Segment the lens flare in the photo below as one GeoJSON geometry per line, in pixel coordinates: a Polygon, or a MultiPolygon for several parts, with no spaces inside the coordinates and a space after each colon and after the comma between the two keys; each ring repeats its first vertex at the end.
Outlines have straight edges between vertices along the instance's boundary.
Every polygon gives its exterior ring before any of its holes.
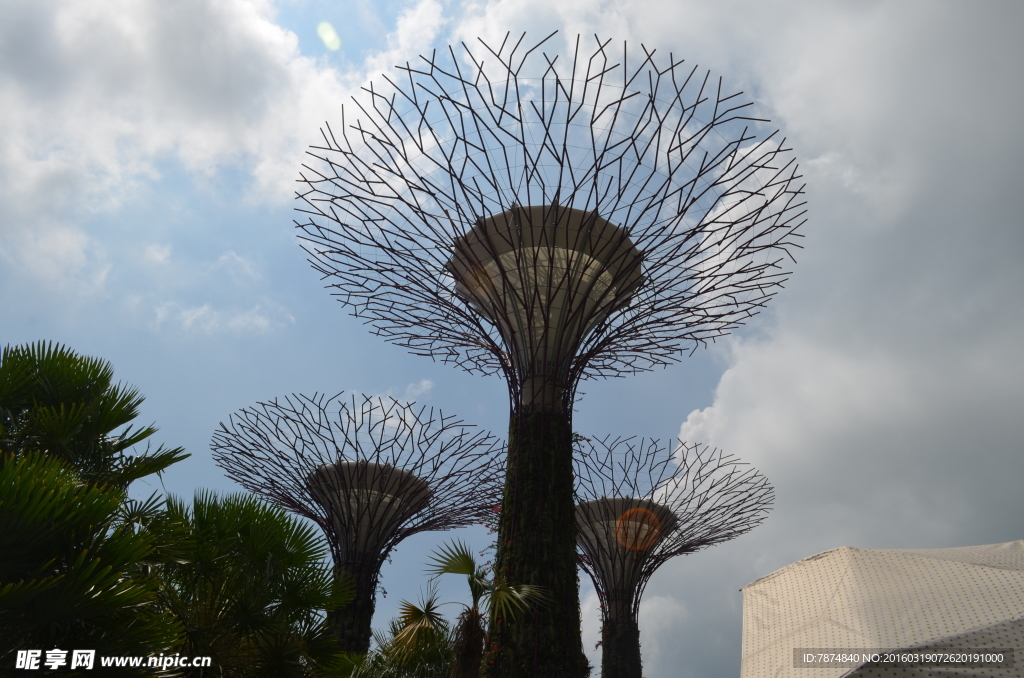
{"type": "Polygon", "coordinates": [[[332,25],[327,22],[320,22],[317,27],[317,33],[327,49],[331,51],[336,51],[340,49],[341,45],[341,39],[332,25]]]}
{"type": "Polygon", "coordinates": [[[655,544],[660,536],[660,522],[654,513],[647,509],[638,507],[624,512],[616,522],[616,537],[620,544],[629,550],[638,551],[646,550],[655,544]]]}

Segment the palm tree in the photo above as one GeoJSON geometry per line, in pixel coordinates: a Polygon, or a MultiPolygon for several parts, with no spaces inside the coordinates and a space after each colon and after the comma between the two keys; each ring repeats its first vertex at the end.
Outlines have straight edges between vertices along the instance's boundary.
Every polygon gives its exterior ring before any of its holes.
{"type": "Polygon", "coordinates": [[[41,342],[20,346],[5,346],[0,354],[0,453],[17,454],[39,451],[64,460],[84,481],[116,486],[125,489],[134,480],[163,470],[188,456],[181,448],[149,450],[130,455],[131,449],[150,438],[157,430],[153,425],[134,428],[129,424],[137,417],[144,397],[133,387],[113,383],[113,369],[110,363],[98,358],[82,356],[63,345],[41,342]]]}
{"type": "Polygon", "coordinates": [[[459,616],[456,626],[452,663],[451,678],[477,678],[480,674],[486,636],[485,618],[489,616],[492,623],[502,623],[535,604],[544,602],[549,598],[542,587],[529,585],[511,585],[497,578],[489,579],[487,569],[478,565],[467,545],[461,541],[443,544],[431,557],[432,566],[427,571],[435,578],[443,574],[457,574],[467,576],[472,601],[459,616]]]}
{"type": "MultiPolygon", "coordinates": [[[[0,664],[12,666],[16,649],[84,648],[97,650],[97,656],[159,654],[178,643],[183,632],[179,623],[158,605],[154,583],[150,578],[132,576],[154,555],[154,537],[147,532],[125,529],[123,522],[123,494],[118,488],[85,484],[65,461],[36,451],[18,455],[0,454],[0,664]]],[[[153,675],[144,669],[107,669],[116,675],[153,675]]]]}
{"type": "MultiPolygon", "coordinates": [[[[337,646],[322,610],[343,607],[352,597],[351,584],[334,580],[332,569],[323,561],[328,551],[314,527],[251,495],[236,494],[220,498],[213,492],[199,491],[190,507],[177,498],[169,498],[166,520],[183,524],[188,534],[189,551],[181,562],[169,562],[160,567],[161,601],[185,626],[185,641],[175,649],[182,654],[211,656],[219,672],[213,675],[244,678],[310,676],[331,663],[337,646]]],[[[187,669],[185,675],[203,676],[200,669],[187,669]]]]}
{"type": "Polygon", "coordinates": [[[391,621],[387,633],[374,633],[374,642],[377,647],[362,660],[353,663],[350,659],[338,665],[331,675],[348,678],[458,678],[479,676],[486,634],[484,619],[489,613],[498,622],[547,599],[541,588],[534,586],[511,586],[503,582],[488,580],[488,569],[477,566],[474,556],[463,542],[443,545],[432,557],[433,566],[427,571],[433,575],[430,586],[418,605],[401,600],[399,617],[391,621]],[[460,615],[454,629],[441,613],[438,595],[433,579],[445,573],[462,574],[468,578],[472,601],[460,615]]]}
{"type": "Polygon", "coordinates": [[[440,612],[436,588],[432,585],[416,605],[404,600],[400,602],[400,613],[398,618],[391,620],[387,633],[375,632],[372,637],[376,648],[367,654],[350,673],[339,674],[345,678],[449,678],[454,640],[454,636],[449,623],[440,612]]]}
{"type": "MultiPolygon", "coordinates": [[[[164,521],[160,530],[152,530],[163,503],[155,494],[143,502],[127,499],[127,486],[134,480],[161,471],[187,456],[181,448],[131,451],[157,431],[153,426],[132,429],[143,397],[133,388],[114,383],[112,366],[102,359],[81,356],[60,344],[41,342],[0,350],[0,494],[0,649],[0,658],[15,647],[72,647],[96,649],[97,654],[153,654],[170,648],[180,640],[181,626],[157,604],[153,567],[174,556],[177,536],[172,523],[164,521]]],[[[124,675],[149,675],[153,672],[125,670],[124,675]]]]}

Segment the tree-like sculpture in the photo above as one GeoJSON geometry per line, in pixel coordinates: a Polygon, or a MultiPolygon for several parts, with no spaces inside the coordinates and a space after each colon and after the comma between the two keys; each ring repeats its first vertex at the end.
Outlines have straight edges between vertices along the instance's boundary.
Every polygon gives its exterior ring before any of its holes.
{"type": "Polygon", "coordinates": [[[331,611],[341,651],[367,653],[380,568],[393,548],[406,537],[423,531],[444,530],[481,522],[500,501],[501,481],[500,442],[486,432],[476,431],[436,411],[381,398],[293,395],[240,410],[216,431],[211,444],[216,463],[243,487],[319,524],[330,543],[337,573],[351,578],[355,586],[355,599],[341,610],[331,611]]]}
{"type": "Polygon", "coordinates": [[[638,618],[639,602],[650,576],[669,559],[733,539],[762,523],[773,500],[773,489],[762,475],[722,452],[680,442],[674,453],[655,440],[610,439],[596,441],[578,438],[579,446],[576,464],[576,516],[580,566],[590,575],[599,596],[603,615],[602,638],[602,678],[642,678],[638,618]]]}
{"type": "Polygon", "coordinates": [[[302,176],[300,236],[313,264],[344,304],[390,342],[476,373],[502,373],[509,387],[511,416],[506,479],[496,565],[506,582],[546,586],[552,603],[532,615],[491,622],[487,671],[492,676],[579,676],[582,672],[572,470],[572,408],[580,379],[637,372],[678,360],[685,352],[734,329],[766,303],[788,275],[779,265],[794,245],[803,212],[797,167],[784,143],[748,113],[750,104],[723,93],[721,83],[672,57],[658,61],[648,49],[629,63],[624,45],[620,62],[600,40],[588,58],[577,49],[567,61],[508,38],[498,46],[461,47],[399,68],[402,77],[367,89],[354,118],[343,117],[339,135],[328,126],[302,176]]]}

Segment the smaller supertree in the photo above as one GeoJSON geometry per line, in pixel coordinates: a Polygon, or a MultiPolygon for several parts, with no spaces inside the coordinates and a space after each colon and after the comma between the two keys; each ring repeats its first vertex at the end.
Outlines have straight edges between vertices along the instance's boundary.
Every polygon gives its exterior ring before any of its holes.
{"type": "Polygon", "coordinates": [[[367,653],[380,569],[392,549],[406,537],[424,531],[443,530],[480,523],[501,500],[501,441],[431,409],[379,398],[293,395],[240,410],[215,432],[211,445],[216,463],[243,487],[317,523],[329,540],[337,574],[352,578],[356,598],[342,610],[328,611],[336,630],[341,651],[367,653]]]}
{"type": "Polygon", "coordinates": [[[763,521],[774,497],[772,488],[759,472],[716,450],[680,442],[673,454],[657,440],[612,439],[592,440],[576,436],[576,510],[578,558],[581,567],[591,576],[602,607],[602,678],[642,678],[638,618],[639,603],[648,580],[661,565],[674,556],[691,553],[742,535],[763,521]]]}

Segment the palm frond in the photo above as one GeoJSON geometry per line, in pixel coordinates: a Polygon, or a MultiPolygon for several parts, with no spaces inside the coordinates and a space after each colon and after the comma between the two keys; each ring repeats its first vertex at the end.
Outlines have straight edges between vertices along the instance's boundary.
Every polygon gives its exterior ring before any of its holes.
{"type": "Polygon", "coordinates": [[[419,606],[403,600],[399,606],[399,632],[394,635],[389,643],[388,650],[394,653],[400,661],[406,660],[425,645],[436,644],[439,639],[451,633],[449,623],[441,613],[438,601],[439,596],[435,585],[431,584],[426,593],[422,595],[419,606]]]}
{"type": "Polygon", "coordinates": [[[481,600],[486,595],[489,588],[489,583],[486,577],[486,571],[478,566],[472,552],[466,544],[460,540],[444,544],[435,551],[428,562],[427,573],[436,578],[443,574],[458,574],[467,576],[472,598],[472,608],[478,608],[481,600]]]}
{"type": "Polygon", "coordinates": [[[449,543],[445,543],[431,555],[427,572],[435,577],[445,574],[458,574],[470,576],[474,575],[477,569],[475,558],[467,545],[460,540],[449,543]]]}
{"type": "Polygon", "coordinates": [[[532,607],[547,604],[550,600],[550,596],[544,587],[532,585],[510,585],[499,580],[493,583],[487,597],[489,611],[494,615],[508,619],[514,619],[517,614],[532,607]]]}

